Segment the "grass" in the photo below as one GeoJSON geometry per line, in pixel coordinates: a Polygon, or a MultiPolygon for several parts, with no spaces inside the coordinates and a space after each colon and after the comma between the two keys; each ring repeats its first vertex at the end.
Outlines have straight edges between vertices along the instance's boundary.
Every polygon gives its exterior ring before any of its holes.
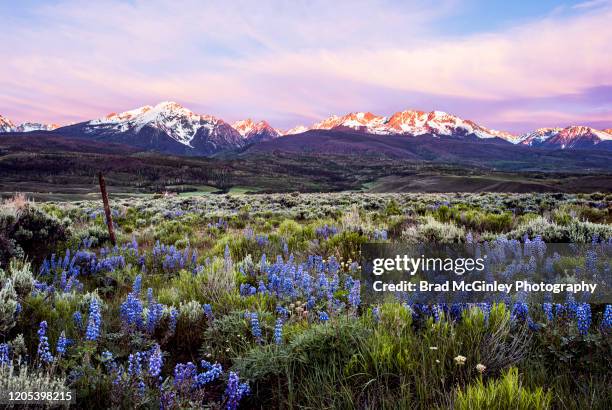
{"type": "MultiPolygon", "coordinates": [[[[604,324],[604,306],[593,304],[587,334],[579,334],[575,313],[557,314],[551,321],[539,305],[528,306],[528,320],[513,316],[514,305],[464,306],[458,311],[394,301],[378,305],[354,302],[354,279],[359,279],[359,253],[361,243],[406,240],[447,242],[482,241],[500,237],[543,234],[547,239],[565,237],[588,243],[595,232],[609,237],[610,194],[463,194],[383,194],[345,192],[242,195],[238,193],[124,198],[113,194],[111,203],[119,247],[110,247],[99,200],[33,203],[23,196],[3,202],[0,214],[0,263],[6,273],[0,275],[0,331],[14,364],[27,353],[28,369],[37,369],[31,379],[58,379],[78,393],[77,403],[81,408],[159,407],[164,397],[159,387],[174,394],[179,408],[226,407],[225,394],[231,371],[250,386],[251,394],[240,401],[245,408],[348,408],[371,409],[420,408],[605,408],[610,400],[610,335],[604,324]],[[177,385],[177,365],[195,364],[198,373],[206,372],[202,360],[222,365],[222,375],[205,385],[182,390],[177,385]],[[100,332],[96,340],[87,340],[93,299],[101,302],[100,332]],[[39,324],[47,321],[47,339],[53,363],[41,362],[39,324]],[[160,375],[151,375],[150,352],[160,347],[163,364],[160,375]],[[72,342],[63,356],[58,354],[57,343],[62,331],[72,342]],[[136,357],[143,357],[140,379],[128,372],[136,357]],[[40,271],[52,253],[63,264],[40,271]],[[71,261],[80,271],[68,289],[71,261]],[[312,284],[311,294],[303,290],[304,282],[312,284]],[[375,239],[383,230],[389,239],[375,239]]],[[[572,271],[585,266],[586,258],[581,255],[555,262],[551,269],[572,271]]],[[[603,266],[607,256],[600,253],[598,261],[603,266]]]]}

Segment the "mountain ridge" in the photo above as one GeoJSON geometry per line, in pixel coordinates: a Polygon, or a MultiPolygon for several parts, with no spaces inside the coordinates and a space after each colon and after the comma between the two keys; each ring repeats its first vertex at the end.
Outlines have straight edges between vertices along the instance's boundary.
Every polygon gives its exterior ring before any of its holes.
{"type": "Polygon", "coordinates": [[[478,141],[497,139],[513,144],[548,149],[596,149],[612,150],[612,129],[600,130],[585,126],[571,126],[563,128],[542,128],[519,135],[487,128],[472,121],[441,111],[427,111],[409,110],[399,111],[385,117],[368,112],[354,112],[339,116],[333,115],[308,126],[297,126],[284,132],[272,127],[265,119],[256,122],[249,118],[231,123],[208,114],[197,114],[175,102],[165,101],[152,106],[147,105],[119,113],[112,113],[95,119],[61,127],[55,124],[24,123],[17,126],[8,118],[0,116],[0,133],[12,133],[46,131],[58,133],[67,136],[93,139],[97,141],[130,145],[145,150],[151,150],[181,155],[213,155],[226,151],[242,150],[252,145],[318,130],[331,130],[368,135],[416,137],[427,136],[437,139],[454,138],[474,138],[478,141]]]}

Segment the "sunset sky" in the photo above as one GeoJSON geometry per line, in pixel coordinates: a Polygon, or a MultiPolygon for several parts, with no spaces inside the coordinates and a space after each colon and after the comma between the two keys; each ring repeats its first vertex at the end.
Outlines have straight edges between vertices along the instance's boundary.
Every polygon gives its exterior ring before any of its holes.
{"type": "Polygon", "coordinates": [[[423,1],[266,1],[97,1],[93,2],[24,0],[19,2],[0,1],[0,114],[16,122],[30,121],[66,123],[85,120],[171,99],[198,113],[215,115],[229,122],[248,117],[268,120],[274,127],[287,128],[316,121],[330,115],[367,110],[384,116],[403,109],[443,110],[493,128],[519,132],[546,126],[589,125],[599,128],[612,128],[612,1],[473,1],[469,0],[423,1]]]}

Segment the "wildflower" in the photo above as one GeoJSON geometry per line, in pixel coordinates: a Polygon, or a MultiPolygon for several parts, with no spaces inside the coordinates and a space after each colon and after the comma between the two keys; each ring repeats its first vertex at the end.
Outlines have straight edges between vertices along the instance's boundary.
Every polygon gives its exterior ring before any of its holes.
{"type": "Polygon", "coordinates": [[[133,292],[136,296],[137,295],[140,293],[142,284],[142,274],[141,276],[140,274],[135,277],[132,288],[132,294],[133,292]]]}
{"type": "Polygon", "coordinates": [[[149,306],[147,313],[147,330],[150,334],[154,333],[155,329],[161,318],[163,314],[163,305],[158,303],[152,302],[149,306]]]}
{"type": "Polygon", "coordinates": [[[1,344],[0,345],[0,367],[1,367],[10,363],[9,350],[10,352],[9,346],[7,343],[3,343],[1,344]]]}
{"type": "Polygon", "coordinates": [[[356,280],[358,281],[354,281],[352,288],[351,288],[348,296],[348,300],[351,305],[355,308],[359,307],[360,301],[360,281],[356,280]]]}
{"type": "Polygon", "coordinates": [[[155,345],[151,350],[151,353],[149,357],[149,374],[154,378],[158,377],[161,373],[161,369],[163,365],[163,358],[161,350],[159,345],[155,345]]]}
{"type": "Polygon", "coordinates": [[[41,321],[39,329],[37,333],[39,337],[39,343],[37,352],[40,359],[44,362],[49,363],[53,361],[53,356],[51,355],[47,336],[46,335],[47,325],[47,321],[41,321]]]}
{"type": "Polygon", "coordinates": [[[172,307],[170,310],[170,317],[168,326],[171,334],[174,334],[176,327],[178,319],[179,312],[176,308],[172,307]]]}
{"type": "Polygon", "coordinates": [[[98,299],[94,297],[90,303],[89,315],[89,319],[86,331],[86,340],[96,341],[98,337],[100,332],[101,316],[100,307],[98,299]]]}
{"type": "Polygon", "coordinates": [[[113,355],[110,351],[106,350],[104,352],[103,350],[101,357],[102,357],[102,361],[104,364],[108,372],[111,372],[117,370],[117,366],[115,362],[114,361],[114,357],[113,355]]]}
{"type": "Polygon", "coordinates": [[[56,348],[57,354],[60,358],[63,354],[65,354],[69,341],[65,336],[65,332],[63,331],[62,331],[58,339],[56,348]]]}
{"type": "Polygon", "coordinates": [[[205,370],[205,372],[200,373],[195,377],[196,381],[195,382],[196,386],[200,387],[205,385],[217,379],[221,376],[222,372],[222,367],[220,363],[211,364],[205,360],[201,360],[201,365],[205,370]]]}
{"type": "Polygon", "coordinates": [[[486,366],[483,366],[485,365],[479,363],[479,364],[476,365],[476,369],[480,374],[481,372],[481,374],[485,372],[486,368],[486,366]]]}
{"type": "Polygon", "coordinates": [[[375,322],[377,323],[379,322],[381,318],[380,317],[380,308],[377,306],[375,306],[372,310],[372,314],[375,322]]]}
{"type": "Polygon", "coordinates": [[[518,302],[513,305],[511,316],[512,321],[522,320],[526,320],[528,316],[528,305],[524,302],[518,302]]]}
{"type": "Polygon", "coordinates": [[[459,355],[454,358],[455,365],[456,364],[461,366],[465,364],[467,359],[465,356],[459,355]]]}
{"type": "Polygon", "coordinates": [[[329,315],[324,311],[320,311],[319,314],[319,320],[325,323],[326,322],[329,320],[329,315]]]}
{"type": "Polygon", "coordinates": [[[286,318],[287,318],[289,314],[289,310],[286,308],[282,306],[278,305],[275,310],[281,317],[286,318]]]}
{"type": "Polygon", "coordinates": [[[438,322],[440,321],[442,309],[441,309],[440,305],[436,304],[432,306],[431,311],[432,315],[434,319],[434,322],[438,322]]]}
{"type": "Polygon", "coordinates": [[[261,340],[262,334],[259,321],[258,318],[258,314],[256,313],[252,313],[251,316],[251,327],[252,333],[255,338],[258,342],[261,340]]]}
{"type": "Polygon", "coordinates": [[[135,325],[139,328],[142,324],[142,314],[143,308],[142,304],[137,295],[132,292],[128,294],[126,300],[121,304],[120,309],[120,314],[123,320],[129,325],[135,325]]]}
{"type": "Polygon", "coordinates": [[[138,384],[138,392],[141,397],[144,396],[146,387],[143,380],[141,379],[138,384]]]}
{"type": "Polygon", "coordinates": [[[239,403],[242,398],[250,393],[249,387],[247,383],[240,383],[238,375],[234,372],[230,372],[227,386],[224,394],[226,402],[225,407],[228,410],[234,410],[238,408],[239,403]]]}
{"type": "Polygon", "coordinates": [[[547,319],[549,322],[553,320],[553,305],[550,303],[544,303],[543,305],[543,309],[547,319]]]}
{"type": "Polygon", "coordinates": [[[197,372],[196,365],[191,362],[185,364],[179,363],[175,366],[174,373],[174,386],[179,388],[186,387],[190,387],[197,372]]]}
{"type": "Polygon", "coordinates": [[[612,329],[612,305],[608,304],[609,305],[606,305],[601,324],[601,326],[603,330],[607,330],[612,329]]]}
{"type": "Polygon", "coordinates": [[[80,311],[78,311],[73,314],[73,320],[76,327],[80,330],[82,329],[82,315],[80,311]]]}
{"type": "Polygon", "coordinates": [[[577,325],[579,333],[582,335],[586,335],[590,326],[591,322],[591,311],[589,303],[583,303],[577,306],[576,313],[577,325]]]}
{"type": "Polygon", "coordinates": [[[203,310],[206,317],[209,321],[212,321],[213,319],[213,315],[212,308],[210,304],[204,304],[203,306],[203,310]]]}
{"type": "Polygon", "coordinates": [[[283,336],[283,322],[281,318],[277,319],[274,331],[274,339],[276,344],[278,345],[282,344],[283,336]]]}
{"type": "Polygon", "coordinates": [[[128,360],[128,376],[131,377],[140,378],[142,373],[142,362],[141,364],[142,354],[139,352],[129,355],[128,360]]]}

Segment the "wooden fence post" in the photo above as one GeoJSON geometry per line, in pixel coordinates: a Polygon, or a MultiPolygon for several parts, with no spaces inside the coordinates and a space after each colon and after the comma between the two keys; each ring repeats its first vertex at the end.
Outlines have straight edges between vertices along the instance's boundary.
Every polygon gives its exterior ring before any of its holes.
{"type": "Polygon", "coordinates": [[[110,240],[113,246],[115,246],[116,242],[111,211],[109,204],[108,196],[106,188],[105,180],[101,171],[98,175],[99,181],[100,189],[102,197],[106,219],[106,221],[109,233],[110,240]]]}

